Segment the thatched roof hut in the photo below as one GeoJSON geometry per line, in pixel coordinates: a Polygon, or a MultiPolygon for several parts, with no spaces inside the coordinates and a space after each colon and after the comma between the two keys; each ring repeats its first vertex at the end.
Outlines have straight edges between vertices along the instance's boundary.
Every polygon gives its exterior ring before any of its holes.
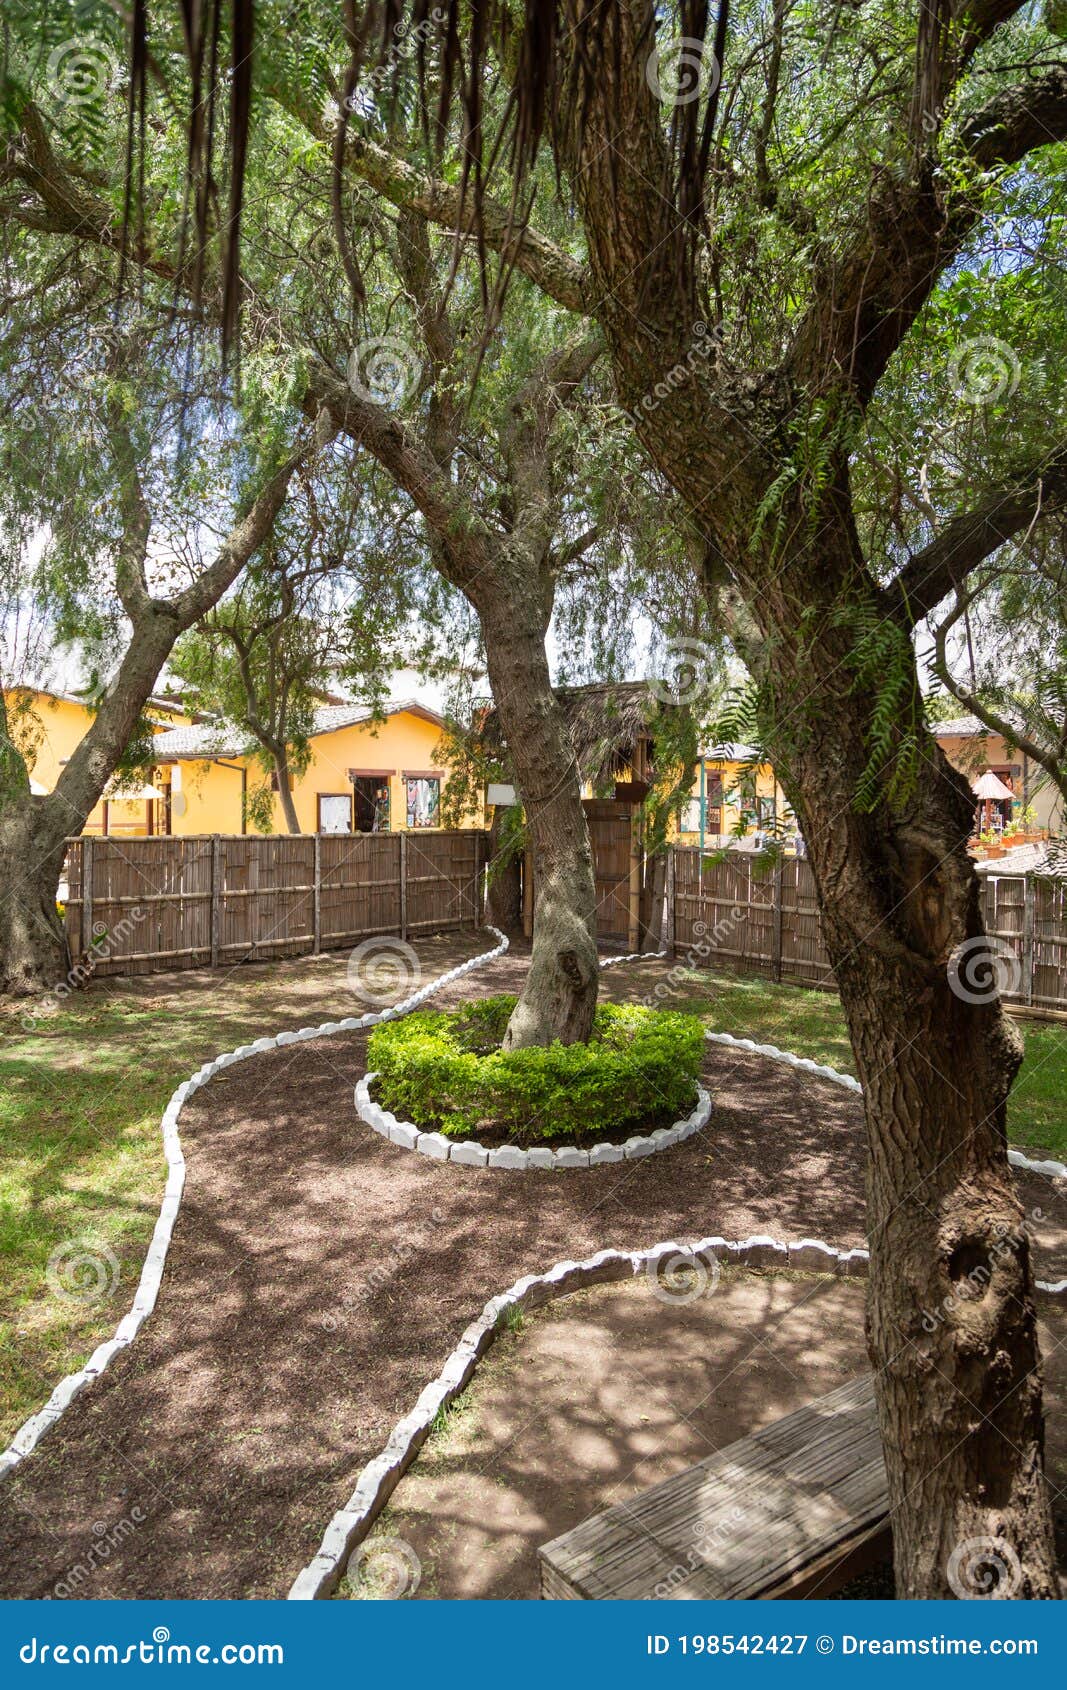
{"type": "MultiPolygon", "coordinates": [[[[656,739],[668,739],[675,748],[691,730],[695,747],[695,725],[688,707],[664,702],[650,681],[596,683],[555,689],[568,717],[572,741],[583,779],[598,788],[627,773],[633,783],[649,783],[655,769],[656,739]]],[[[490,708],[483,721],[481,736],[483,746],[491,755],[502,755],[504,748],[497,710],[490,708]]],[[[678,754],[672,748],[672,761],[678,754]]]]}

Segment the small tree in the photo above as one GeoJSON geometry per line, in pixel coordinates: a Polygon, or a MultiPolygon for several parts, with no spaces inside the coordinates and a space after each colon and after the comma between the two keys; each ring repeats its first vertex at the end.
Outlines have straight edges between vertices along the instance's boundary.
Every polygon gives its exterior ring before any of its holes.
{"type": "MultiPolygon", "coordinates": [[[[396,551],[365,540],[367,513],[352,503],[350,466],[340,458],[329,476],[300,477],[287,511],[238,588],[178,642],[170,669],[184,683],[186,704],[236,724],[249,735],[249,744],[272,775],[289,833],[301,832],[292,795],[292,781],[307,768],[315,714],[327,694],[339,684],[377,705],[406,645],[404,637],[424,601],[418,593],[418,569],[399,565],[396,551]]],[[[268,785],[259,809],[269,827],[272,795],[268,785]]]]}
{"type": "MultiPolygon", "coordinates": [[[[85,324],[71,321],[69,306],[51,321],[53,341],[38,338],[31,354],[39,369],[49,351],[62,353],[66,407],[56,425],[17,429],[25,413],[19,390],[27,378],[29,355],[25,348],[9,361],[5,379],[15,400],[7,409],[8,443],[16,458],[16,474],[8,485],[9,529],[22,542],[29,521],[47,537],[35,568],[8,552],[6,565],[47,610],[54,637],[77,638],[82,654],[99,676],[92,722],[48,795],[33,794],[18,729],[3,710],[0,804],[0,856],[7,891],[0,908],[0,991],[35,995],[61,979],[71,965],[55,899],[68,836],[79,833],[136,739],[144,708],[179,635],[206,614],[234,582],[267,535],[284,501],[295,467],[308,455],[308,440],[280,453],[273,442],[257,463],[247,456],[244,486],[197,479],[190,458],[181,473],[173,465],[181,385],[166,343],[155,363],[156,393],[141,379],[135,396],[130,373],[133,362],[142,377],[153,365],[154,341],[140,328],[130,336],[99,334],[75,353],[66,338],[85,324]],[[167,546],[162,530],[187,519],[190,503],[204,525],[207,551],[167,546]],[[222,517],[216,542],[206,532],[211,517],[222,517]]],[[[7,668],[5,688],[26,679],[24,668],[7,668]]]]}

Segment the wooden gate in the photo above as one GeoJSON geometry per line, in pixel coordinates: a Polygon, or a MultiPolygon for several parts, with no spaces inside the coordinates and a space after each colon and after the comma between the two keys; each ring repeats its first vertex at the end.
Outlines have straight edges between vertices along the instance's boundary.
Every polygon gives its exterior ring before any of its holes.
{"type": "MultiPolygon", "coordinates": [[[[597,941],[602,948],[634,952],[639,948],[643,857],[641,841],[641,807],[625,800],[584,800],[593,859],[597,917],[597,941]]],[[[531,853],[527,850],[524,868],[524,930],[528,938],[532,933],[536,892],[531,853]]]]}

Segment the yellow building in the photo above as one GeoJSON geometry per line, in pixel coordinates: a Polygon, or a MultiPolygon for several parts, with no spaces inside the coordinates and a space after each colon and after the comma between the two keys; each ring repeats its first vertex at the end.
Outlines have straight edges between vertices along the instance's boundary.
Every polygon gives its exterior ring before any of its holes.
{"type": "MultiPolygon", "coordinates": [[[[92,724],[94,713],[79,696],[37,689],[17,688],[4,691],[11,739],[26,760],[33,791],[42,795],[53,792],[62,770],[92,724]]],[[[134,782],[124,788],[121,784],[92,811],[84,832],[141,835],[165,831],[164,794],[153,785],[134,782]]],[[[157,697],[150,699],[145,711],[159,733],[189,719],[173,700],[157,697]]]]}
{"type": "MultiPolygon", "coordinates": [[[[317,711],[308,767],[293,783],[293,799],[302,831],[308,832],[398,831],[436,827],[447,774],[436,755],[445,724],[441,716],[415,699],[388,705],[384,720],[374,721],[369,707],[333,704],[317,711]]],[[[248,814],[248,796],[273,778],[248,751],[248,736],[232,726],[193,722],[172,700],[153,698],[145,711],[156,725],[158,761],[148,784],[118,785],[92,812],[84,833],[116,835],[239,833],[256,831],[248,814]]],[[[25,757],[35,792],[52,792],[63,767],[90,726],[93,714],[77,696],[16,688],[5,695],[12,738],[25,757]]],[[[280,801],[275,796],[272,805],[272,831],[286,831],[280,801]]]]}
{"type": "MultiPolygon", "coordinates": [[[[384,720],[374,720],[369,706],[329,705],[316,712],[308,767],[293,780],[292,796],[302,832],[349,832],[396,831],[437,827],[447,773],[436,754],[445,725],[443,717],[414,699],[387,705],[384,720]]],[[[248,754],[248,736],[236,728],[203,724],[176,728],[159,736],[157,782],[165,793],[171,832],[181,834],[256,832],[247,808],[250,793],[265,783],[277,784],[261,762],[248,754]]],[[[278,796],[272,800],[272,832],[287,830],[278,796]]]]}
{"type": "Polygon", "coordinates": [[[788,835],[795,826],[793,814],[770,765],[765,763],[753,768],[752,761],[757,752],[743,744],[719,744],[700,754],[692,793],[679,818],[679,843],[723,847],[735,842],[740,828],[747,837],[763,831],[788,835]]]}

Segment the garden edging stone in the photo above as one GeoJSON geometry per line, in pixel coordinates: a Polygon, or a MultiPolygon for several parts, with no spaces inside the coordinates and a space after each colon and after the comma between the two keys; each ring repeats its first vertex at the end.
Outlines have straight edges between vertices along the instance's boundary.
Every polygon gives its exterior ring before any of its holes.
{"type": "Polygon", "coordinates": [[[608,1162],[639,1158],[670,1147],[704,1128],[710,1116],[713,1102],[708,1092],[697,1083],[697,1105],[689,1116],[648,1136],[630,1138],[625,1144],[601,1143],[588,1150],[568,1145],[555,1150],[548,1146],[525,1147],[508,1143],[488,1150],[474,1139],[450,1140],[438,1132],[423,1132],[414,1123],[401,1121],[370,1098],[370,1087],[379,1076],[371,1069],[358,1081],[353,1093],[357,1116],[376,1133],[401,1148],[410,1149],[434,1159],[462,1165],[514,1171],[587,1169],[608,1162]]]}
{"type": "Polygon", "coordinates": [[[29,1455],[79,1392],[106,1369],[115,1354],[132,1342],[156,1304],[185,1181],[185,1164],[177,1124],[183,1105],[218,1072],[257,1055],[301,1041],[361,1028],[411,1012],[431,991],[437,991],[474,968],[488,964],[509,950],[509,941],[500,930],[488,924],[486,929],[500,941],[494,948],[445,973],[420,992],[385,1011],[281,1033],[244,1044],[209,1061],[175,1088],[160,1120],[168,1174],[159,1215],[142,1268],[132,1307],[120,1321],[113,1338],[98,1346],[81,1369],[63,1378],[55,1387],[45,1406],[24,1422],[0,1457],[0,1480],[29,1455]]]}

